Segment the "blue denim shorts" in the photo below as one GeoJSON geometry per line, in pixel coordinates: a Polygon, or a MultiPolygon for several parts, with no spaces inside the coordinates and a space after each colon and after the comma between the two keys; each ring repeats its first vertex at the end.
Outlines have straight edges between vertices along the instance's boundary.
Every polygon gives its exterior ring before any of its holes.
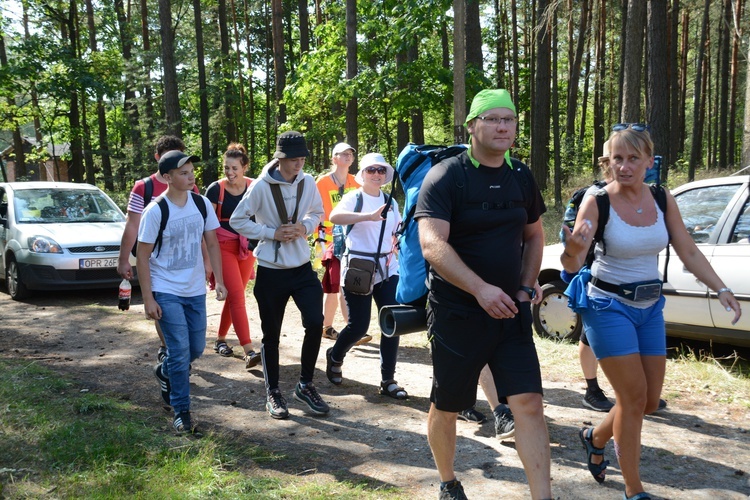
{"type": "Polygon", "coordinates": [[[583,328],[589,343],[598,360],[614,356],[622,356],[637,353],[643,355],[666,356],[666,333],[663,312],[665,299],[662,295],[657,302],[648,308],[642,309],[632,307],[612,298],[600,298],[588,297],[589,307],[582,311],[583,328]]]}

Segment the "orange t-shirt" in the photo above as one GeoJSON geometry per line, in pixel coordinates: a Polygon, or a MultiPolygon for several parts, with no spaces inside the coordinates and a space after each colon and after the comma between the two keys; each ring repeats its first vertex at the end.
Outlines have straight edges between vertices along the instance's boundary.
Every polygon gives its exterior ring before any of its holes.
{"type": "MultiPolygon", "coordinates": [[[[324,215],[321,222],[328,222],[332,210],[338,203],[342,196],[339,190],[339,186],[333,178],[333,173],[330,172],[319,177],[316,183],[319,192],[322,199],[324,211],[324,215]]],[[[355,176],[351,174],[347,174],[347,179],[344,188],[344,193],[357,189],[361,186],[355,181],[355,176]]],[[[326,234],[330,236],[332,229],[332,224],[325,224],[326,234]]]]}

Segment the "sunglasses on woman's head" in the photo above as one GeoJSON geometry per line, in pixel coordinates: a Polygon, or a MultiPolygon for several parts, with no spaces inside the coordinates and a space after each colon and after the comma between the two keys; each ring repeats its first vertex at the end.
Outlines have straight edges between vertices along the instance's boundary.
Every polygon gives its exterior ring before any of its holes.
{"type": "Polygon", "coordinates": [[[364,172],[369,174],[373,174],[375,173],[383,175],[387,173],[387,168],[384,166],[372,167],[374,166],[370,166],[363,169],[364,172]]]}
{"type": "Polygon", "coordinates": [[[638,123],[619,123],[612,126],[612,131],[621,131],[630,128],[638,132],[650,132],[650,126],[646,124],[638,123]]]}

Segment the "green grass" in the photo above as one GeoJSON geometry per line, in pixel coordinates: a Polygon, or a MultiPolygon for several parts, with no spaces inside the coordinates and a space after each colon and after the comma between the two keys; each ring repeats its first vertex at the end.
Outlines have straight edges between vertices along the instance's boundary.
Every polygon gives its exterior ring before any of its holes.
{"type": "Polygon", "coordinates": [[[257,465],[281,460],[285,458],[256,447],[241,444],[232,436],[210,433],[201,439],[180,437],[164,432],[161,418],[119,399],[78,391],[74,385],[53,372],[29,361],[0,359],[0,498],[140,498],[252,498],[265,499],[288,498],[400,498],[399,492],[392,489],[381,489],[368,483],[328,482],[278,475],[258,469],[257,465]]]}

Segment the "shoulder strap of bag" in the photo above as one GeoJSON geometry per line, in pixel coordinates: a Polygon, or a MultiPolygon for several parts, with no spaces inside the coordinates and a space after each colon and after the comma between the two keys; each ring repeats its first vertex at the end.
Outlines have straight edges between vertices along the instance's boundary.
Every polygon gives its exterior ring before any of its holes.
{"type": "Polygon", "coordinates": [[[304,187],[304,178],[300,180],[297,186],[297,194],[295,202],[295,209],[291,218],[288,215],[281,190],[280,184],[270,184],[272,195],[282,224],[290,223],[296,223],[298,214],[300,199],[301,199],[304,187]]]}

